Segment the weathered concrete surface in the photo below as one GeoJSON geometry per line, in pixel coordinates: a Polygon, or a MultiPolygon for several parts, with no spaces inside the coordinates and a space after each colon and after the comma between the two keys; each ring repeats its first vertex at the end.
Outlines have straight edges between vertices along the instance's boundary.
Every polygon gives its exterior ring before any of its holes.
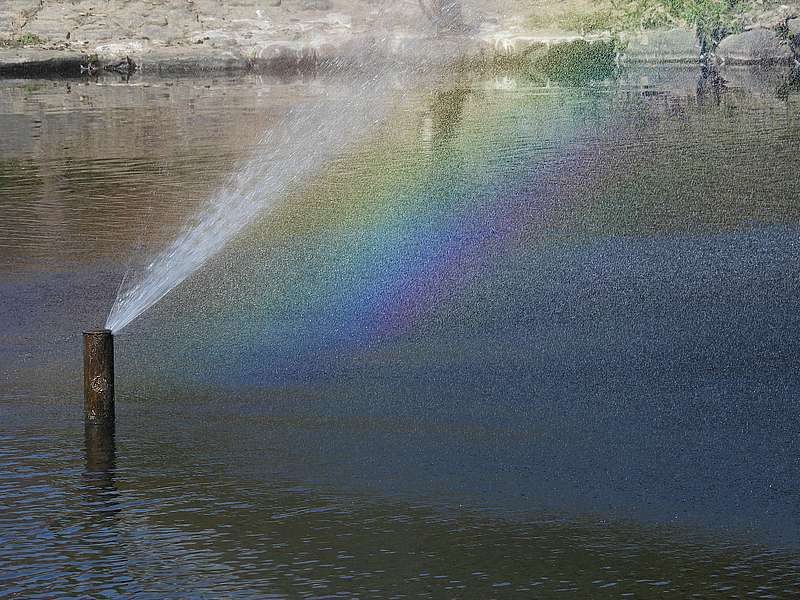
{"type": "MultiPolygon", "coordinates": [[[[232,0],[222,3],[215,0],[69,0],[17,0],[3,4],[0,39],[21,40],[23,35],[35,36],[37,48],[96,57],[101,65],[129,56],[146,72],[181,73],[240,70],[281,73],[308,70],[324,64],[351,63],[381,55],[396,57],[418,53],[422,41],[426,47],[437,30],[415,0],[280,0],[232,0]]],[[[522,0],[500,0],[488,4],[479,0],[461,0],[465,26],[464,51],[509,54],[534,44],[573,40],[581,36],[568,32],[527,32],[522,0]]],[[[20,75],[23,54],[0,48],[0,63],[14,65],[13,72],[20,75]]]]}
{"type": "MultiPolygon", "coordinates": [[[[277,40],[310,40],[317,36],[339,32],[367,33],[394,29],[422,33],[432,28],[415,2],[392,2],[388,0],[333,0],[326,2],[303,0],[227,0],[223,2],[214,0],[3,0],[0,25],[0,37],[10,38],[16,35],[30,33],[40,37],[49,45],[63,45],[91,50],[96,46],[105,43],[140,40],[156,46],[204,43],[223,48],[231,45],[246,46],[277,40]]],[[[464,4],[478,6],[480,2],[467,0],[464,4]]]]}
{"type": "Polygon", "coordinates": [[[21,32],[31,19],[34,18],[40,7],[40,0],[3,0],[0,4],[0,37],[10,37],[13,32],[21,32]]]}
{"type": "Polygon", "coordinates": [[[737,65],[756,64],[764,65],[777,64],[790,64],[795,60],[792,50],[787,42],[779,38],[775,31],[763,28],[755,28],[748,31],[726,37],[720,43],[716,52],[718,59],[727,64],[737,65]]]}
{"type": "MultiPolygon", "coordinates": [[[[0,47],[0,74],[23,76],[28,63],[30,77],[44,74],[79,75],[78,57],[96,57],[101,66],[129,56],[145,71],[169,74],[251,70],[279,74],[313,70],[324,64],[354,64],[378,56],[411,56],[432,38],[436,29],[414,0],[230,0],[223,3],[215,0],[0,0],[0,41],[32,40],[37,49],[61,52],[42,58],[31,52],[0,47]]],[[[530,31],[530,11],[546,10],[544,0],[461,0],[467,35],[461,49],[468,55],[509,55],[537,46],[575,40],[608,37],[608,33],[593,36],[566,31],[530,31]]],[[[800,11],[800,2],[790,2],[748,15],[745,25],[754,29],[723,43],[721,56],[731,63],[772,63],[791,62],[789,43],[777,43],[777,32],[756,25],[785,26],[789,18],[800,11]]],[[[696,62],[700,49],[692,31],[680,28],[622,34],[626,61],[651,63],[696,62]]]]}
{"type": "Polygon", "coordinates": [[[624,58],[631,62],[656,63],[696,63],[700,54],[700,46],[697,37],[693,31],[682,29],[669,29],[624,33],[620,36],[624,44],[624,58]]]}

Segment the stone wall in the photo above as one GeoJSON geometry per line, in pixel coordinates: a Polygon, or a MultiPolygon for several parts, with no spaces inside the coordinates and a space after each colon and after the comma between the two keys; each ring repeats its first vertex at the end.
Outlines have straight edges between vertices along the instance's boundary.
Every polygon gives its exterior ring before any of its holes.
{"type": "MultiPolygon", "coordinates": [[[[102,65],[130,55],[143,69],[173,73],[221,70],[249,70],[280,71],[301,69],[327,61],[357,60],[365,47],[387,54],[413,53],[416,41],[433,38],[437,30],[429,15],[431,4],[441,0],[195,0],[1,0],[0,5],[0,75],[51,72],[72,74],[96,56],[102,65]]],[[[464,21],[465,52],[507,54],[522,51],[534,44],[568,41],[587,36],[582,32],[532,31],[530,15],[550,5],[543,0],[460,0],[460,17],[464,21]]],[[[800,17],[800,0],[773,7],[773,2],[764,2],[764,10],[747,15],[745,32],[725,40],[718,50],[723,63],[791,63],[796,60],[800,39],[786,29],[800,17]]],[[[627,60],[650,62],[694,62],[700,53],[692,31],[673,29],[622,33],[627,60]]],[[[575,0],[571,5],[579,6],[582,0],[575,0]]]]}

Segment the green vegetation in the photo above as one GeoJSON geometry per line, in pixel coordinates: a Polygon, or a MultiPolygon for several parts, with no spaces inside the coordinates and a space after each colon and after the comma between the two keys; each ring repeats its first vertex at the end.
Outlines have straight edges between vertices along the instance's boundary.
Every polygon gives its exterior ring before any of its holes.
{"type": "Polygon", "coordinates": [[[581,40],[552,46],[548,51],[532,61],[532,66],[546,75],[549,79],[572,83],[587,81],[594,79],[604,79],[613,76],[616,71],[616,60],[620,49],[616,38],[609,41],[598,41],[592,42],[581,40]]]}
{"type": "Polygon", "coordinates": [[[31,46],[39,46],[44,44],[45,40],[35,34],[25,33],[15,38],[9,39],[0,39],[0,48],[19,48],[31,46]]]}
{"type": "Polygon", "coordinates": [[[31,83],[25,83],[21,88],[25,94],[31,94],[39,91],[46,88],[43,84],[31,83]]]}
{"type": "Polygon", "coordinates": [[[728,32],[740,31],[742,13],[759,5],[758,0],[602,0],[598,2],[565,2],[555,9],[543,4],[538,5],[526,23],[533,29],[557,29],[587,33],[606,31],[611,33],[626,30],[649,29],[667,26],[681,26],[694,28],[702,35],[711,35],[713,31],[723,29],[728,32]]]}
{"type": "Polygon", "coordinates": [[[537,13],[527,19],[527,26],[535,30],[547,30],[551,29],[584,33],[602,32],[607,31],[612,32],[621,29],[621,15],[609,3],[603,2],[586,8],[574,9],[566,7],[560,11],[544,13],[537,13]]]}
{"type": "Polygon", "coordinates": [[[606,79],[614,76],[617,71],[617,57],[621,49],[617,37],[612,39],[595,41],[577,40],[548,46],[544,44],[532,45],[523,52],[505,55],[490,55],[463,63],[462,68],[465,73],[477,73],[495,75],[512,75],[530,79],[542,84],[549,80],[573,84],[599,79],[606,79]]]}
{"type": "Polygon", "coordinates": [[[732,32],[740,30],[742,13],[756,4],[755,0],[613,0],[614,4],[618,5],[625,15],[629,25],[637,24],[641,27],[649,27],[670,24],[688,25],[695,28],[700,35],[712,35],[717,29],[732,32]]]}
{"type": "Polygon", "coordinates": [[[605,31],[614,31],[618,30],[619,16],[614,9],[601,7],[590,12],[584,13],[565,13],[559,20],[559,28],[568,31],[574,31],[587,33],[605,31]]]}

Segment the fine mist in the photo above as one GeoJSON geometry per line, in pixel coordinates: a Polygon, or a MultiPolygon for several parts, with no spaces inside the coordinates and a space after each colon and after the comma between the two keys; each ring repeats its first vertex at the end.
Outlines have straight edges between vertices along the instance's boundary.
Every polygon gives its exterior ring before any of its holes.
{"type": "Polygon", "coordinates": [[[127,271],[105,325],[116,334],[200,268],[258,216],[279,204],[291,186],[301,182],[378,126],[414,91],[433,81],[441,70],[457,53],[457,43],[434,44],[434,49],[416,47],[391,60],[373,57],[359,65],[347,64],[328,74],[318,94],[297,104],[282,122],[272,126],[264,133],[251,156],[243,162],[182,227],[175,239],[142,267],[127,271]]]}

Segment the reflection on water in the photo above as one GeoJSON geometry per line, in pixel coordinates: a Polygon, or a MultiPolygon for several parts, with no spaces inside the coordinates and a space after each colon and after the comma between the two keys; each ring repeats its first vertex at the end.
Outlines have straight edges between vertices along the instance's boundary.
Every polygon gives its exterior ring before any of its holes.
{"type": "Polygon", "coordinates": [[[117,495],[114,483],[114,474],[116,463],[115,434],[113,426],[96,425],[87,423],[85,427],[84,443],[85,459],[86,464],[85,477],[88,489],[96,488],[101,496],[112,498],[117,495]]]}
{"type": "Polygon", "coordinates": [[[159,250],[238,159],[249,154],[259,134],[320,82],[277,84],[258,80],[153,82],[137,85],[0,84],[0,169],[0,591],[13,595],[309,597],[549,597],[561,592],[578,597],[791,597],[800,591],[797,357],[800,328],[796,273],[800,208],[797,183],[800,95],[744,72],[726,72],[727,85],[699,84],[695,71],[649,70],[575,88],[497,81],[466,81],[432,94],[420,93],[380,132],[329,165],[313,183],[295,190],[282,209],[259,223],[118,338],[118,435],[82,427],[79,332],[103,321],[129,261],[143,261],[159,250]]]}
{"type": "MultiPolygon", "coordinates": [[[[3,439],[3,474],[0,480],[5,506],[2,516],[0,557],[10,569],[3,575],[3,591],[28,597],[36,589],[55,596],[84,594],[123,597],[139,594],[148,597],[233,594],[237,597],[321,597],[339,594],[348,597],[518,597],[523,593],[549,596],[563,591],[592,598],[651,597],[665,593],[681,597],[740,597],[755,590],[755,597],[787,597],[800,592],[800,561],[783,552],[686,540],[685,532],[642,528],[596,520],[571,521],[543,515],[534,518],[509,519],[461,508],[442,511],[421,505],[326,494],[278,480],[266,483],[229,478],[220,467],[194,465],[167,443],[158,449],[131,438],[121,440],[118,474],[98,475],[96,457],[87,453],[86,470],[69,437],[41,434],[3,439]]],[[[98,450],[109,460],[107,439],[98,450]]]]}
{"type": "Polygon", "coordinates": [[[182,85],[159,81],[137,86],[74,84],[67,94],[62,83],[53,82],[19,85],[5,81],[0,88],[0,130],[15,134],[0,136],[0,172],[4,217],[0,225],[0,260],[5,267],[36,268],[43,263],[72,264],[91,258],[111,256],[120,261],[129,259],[132,247],[143,241],[169,239],[196,205],[230,172],[236,160],[247,155],[268,122],[281,119],[298,97],[314,95],[313,87],[266,84],[255,90],[248,86],[193,82],[182,85]]]}

